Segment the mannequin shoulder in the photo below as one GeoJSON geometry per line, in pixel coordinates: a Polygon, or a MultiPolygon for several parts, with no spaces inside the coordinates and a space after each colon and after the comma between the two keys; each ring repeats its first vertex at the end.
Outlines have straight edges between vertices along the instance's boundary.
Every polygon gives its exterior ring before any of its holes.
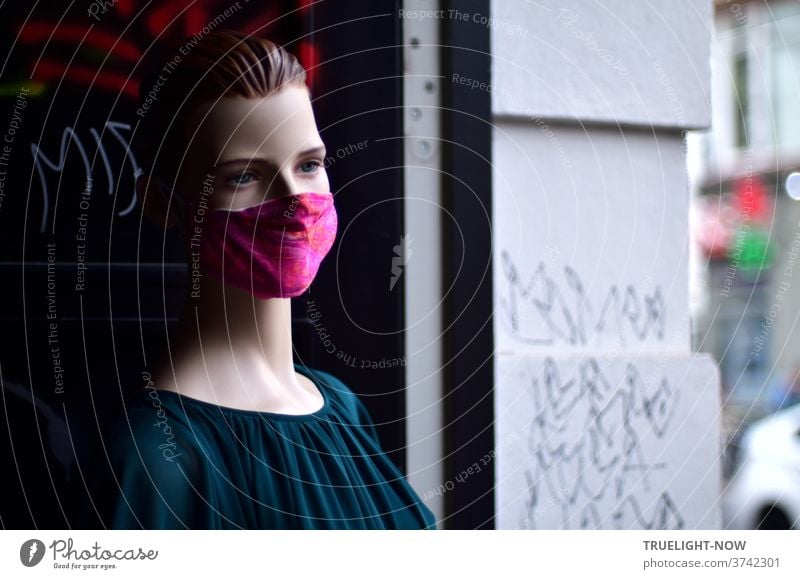
{"type": "Polygon", "coordinates": [[[168,461],[179,456],[194,456],[199,443],[197,429],[190,427],[180,413],[175,411],[166,397],[160,398],[156,389],[151,392],[143,390],[134,393],[128,397],[124,410],[116,416],[114,423],[107,432],[106,440],[111,456],[123,461],[131,456],[144,459],[151,458],[168,461]]]}
{"type": "Polygon", "coordinates": [[[339,406],[344,413],[350,418],[352,423],[363,425],[372,425],[372,420],[366,407],[357,394],[343,381],[329,372],[318,370],[313,370],[322,382],[324,387],[331,397],[339,406]]]}
{"type": "Polygon", "coordinates": [[[345,404],[352,404],[352,399],[357,398],[354,392],[340,379],[329,372],[318,369],[308,368],[315,376],[320,385],[332,399],[338,400],[345,404]]]}

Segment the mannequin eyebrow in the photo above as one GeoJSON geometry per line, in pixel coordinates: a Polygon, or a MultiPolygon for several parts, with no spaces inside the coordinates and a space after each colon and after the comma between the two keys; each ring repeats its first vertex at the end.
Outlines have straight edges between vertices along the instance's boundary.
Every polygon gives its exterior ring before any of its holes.
{"type": "MultiPolygon", "coordinates": [[[[273,167],[277,164],[268,159],[263,157],[252,157],[250,158],[239,158],[226,160],[219,163],[215,166],[218,168],[228,164],[241,163],[251,164],[254,162],[260,162],[265,163],[273,167]]],[[[320,145],[307,149],[296,154],[296,157],[302,157],[318,153],[322,154],[324,156],[326,149],[324,145],[320,145]]]]}

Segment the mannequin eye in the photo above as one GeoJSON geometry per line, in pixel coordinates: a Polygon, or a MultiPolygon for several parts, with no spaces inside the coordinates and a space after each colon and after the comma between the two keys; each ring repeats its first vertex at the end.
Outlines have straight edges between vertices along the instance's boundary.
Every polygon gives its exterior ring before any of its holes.
{"type": "Polygon", "coordinates": [[[302,172],[307,173],[312,173],[316,172],[319,167],[322,167],[322,163],[317,160],[313,160],[304,162],[300,165],[302,172]],[[303,170],[303,168],[308,168],[308,170],[303,170]]]}
{"type": "Polygon", "coordinates": [[[253,173],[245,171],[245,172],[240,173],[229,179],[229,182],[233,185],[248,185],[255,180],[255,176],[253,173]],[[247,178],[249,175],[249,179],[247,178]]]}

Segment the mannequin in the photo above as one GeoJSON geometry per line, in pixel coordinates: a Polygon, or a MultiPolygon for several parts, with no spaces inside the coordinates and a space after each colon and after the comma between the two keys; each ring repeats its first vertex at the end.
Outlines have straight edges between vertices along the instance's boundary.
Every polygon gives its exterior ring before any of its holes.
{"type": "Polygon", "coordinates": [[[140,91],[142,118],[133,142],[147,167],[135,184],[144,215],[162,228],[179,227],[191,273],[183,314],[169,346],[144,389],[137,390],[106,440],[114,481],[98,480],[101,509],[111,528],[172,528],[435,529],[435,518],[384,452],[367,409],[346,385],[329,373],[292,362],[291,299],[307,289],[334,240],[337,224],[330,185],[324,168],[325,146],[318,132],[302,66],[290,53],[268,41],[229,30],[214,30],[186,54],[178,47],[148,65],[140,91]],[[196,262],[193,242],[197,236],[199,249],[196,262]]]}
{"type": "MultiPolygon", "coordinates": [[[[175,391],[224,406],[286,413],[307,414],[321,407],[323,399],[310,379],[293,370],[290,297],[259,300],[244,290],[221,282],[210,276],[201,276],[199,291],[187,285],[186,305],[169,355],[162,359],[153,375],[156,388],[175,391]],[[190,298],[193,290],[200,299],[190,298]]],[[[198,201],[207,172],[214,171],[213,193],[207,199],[208,208],[236,209],[253,205],[266,198],[291,195],[306,191],[329,191],[329,183],[324,166],[325,148],[317,130],[308,91],[305,86],[287,85],[270,96],[251,99],[225,97],[196,107],[184,122],[196,128],[181,166],[176,189],[198,201]]],[[[168,211],[166,197],[151,188],[158,185],[152,175],[142,175],[137,182],[138,197],[143,200],[146,214],[156,223],[174,227],[178,219],[175,204],[168,211]]]]}
{"type": "MultiPolygon", "coordinates": [[[[176,216],[177,204],[165,192],[180,196],[183,200],[197,201],[211,171],[213,193],[205,200],[209,208],[237,209],[257,204],[265,199],[292,195],[305,191],[330,191],[324,164],[325,147],[318,133],[303,70],[295,60],[282,57],[282,52],[273,50],[276,73],[260,67],[254,79],[252,69],[236,69],[226,76],[209,74],[198,81],[190,66],[201,69],[203,62],[188,63],[186,54],[179,63],[186,71],[164,66],[158,70],[160,90],[143,121],[141,137],[148,149],[167,123],[176,137],[161,144],[167,166],[158,172],[170,176],[165,180],[152,171],[140,175],[135,186],[145,214],[157,224],[173,228],[183,216],[176,216]],[[168,153],[172,151],[186,151],[180,159],[168,153]],[[171,180],[176,191],[167,191],[171,180]],[[174,118],[176,107],[183,107],[174,118]]],[[[185,306],[173,343],[153,373],[156,388],[170,390],[225,406],[302,414],[320,408],[323,399],[310,380],[294,371],[292,361],[291,311],[290,298],[259,300],[246,291],[203,275],[199,280],[198,299],[191,299],[192,286],[188,288],[185,306]]],[[[218,54],[243,44],[244,37],[229,30],[208,36],[203,42],[219,45],[218,54]]],[[[188,59],[212,59],[189,52],[188,59]]],[[[186,51],[175,52],[171,64],[186,51]]],[[[146,75],[142,93],[149,86],[146,75]]],[[[265,57],[264,48],[256,56],[265,57]]],[[[255,42],[251,50],[260,50],[255,42]]]]}

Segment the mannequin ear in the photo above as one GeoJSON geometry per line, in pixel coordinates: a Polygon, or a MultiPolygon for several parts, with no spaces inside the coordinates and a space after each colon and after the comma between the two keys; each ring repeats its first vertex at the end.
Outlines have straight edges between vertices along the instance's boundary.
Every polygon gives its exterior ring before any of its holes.
{"type": "MultiPolygon", "coordinates": [[[[141,205],[144,213],[149,219],[161,228],[172,228],[176,223],[173,211],[167,212],[168,206],[170,191],[162,179],[144,172],[137,179],[135,186],[138,201],[141,205]]],[[[174,199],[170,208],[174,210],[174,199]]]]}

